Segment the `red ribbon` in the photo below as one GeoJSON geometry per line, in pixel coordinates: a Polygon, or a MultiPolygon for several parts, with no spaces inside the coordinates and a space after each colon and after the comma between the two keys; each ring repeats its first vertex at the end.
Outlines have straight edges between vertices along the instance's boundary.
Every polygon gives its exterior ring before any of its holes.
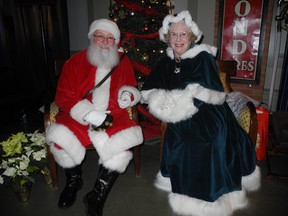
{"type": "Polygon", "coordinates": [[[113,0],[116,2],[123,5],[125,7],[132,11],[138,12],[148,15],[152,15],[152,14],[160,16],[162,16],[162,14],[150,8],[144,8],[139,5],[137,3],[129,2],[125,1],[127,0],[113,0]]]}
{"type": "Polygon", "coordinates": [[[158,37],[159,36],[159,32],[152,33],[150,34],[142,35],[138,34],[134,34],[127,32],[121,31],[121,34],[125,35],[126,38],[131,38],[132,36],[134,37],[148,39],[153,39],[158,37]]]}
{"type": "Polygon", "coordinates": [[[151,69],[146,66],[141,64],[136,61],[132,61],[133,68],[137,71],[145,76],[148,76],[150,74],[151,70],[151,69]]]}

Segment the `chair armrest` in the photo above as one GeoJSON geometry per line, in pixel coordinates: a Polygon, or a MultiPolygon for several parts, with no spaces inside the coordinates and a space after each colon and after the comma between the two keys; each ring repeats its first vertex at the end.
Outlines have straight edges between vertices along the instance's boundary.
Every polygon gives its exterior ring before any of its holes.
{"type": "Polygon", "coordinates": [[[136,124],[137,122],[137,125],[140,125],[139,120],[139,116],[138,111],[136,105],[131,107],[130,106],[131,111],[130,118],[135,121],[136,124]]]}
{"type": "Polygon", "coordinates": [[[250,112],[250,122],[249,135],[254,145],[255,147],[256,145],[257,140],[258,126],[258,122],[256,109],[254,104],[250,101],[248,103],[247,101],[247,106],[250,112]]]}
{"type": "Polygon", "coordinates": [[[50,125],[54,123],[55,123],[55,117],[58,112],[59,112],[59,108],[58,107],[55,103],[56,102],[51,102],[53,103],[49,103],[44,106],[44,129],[45,129],[50,125]]]}

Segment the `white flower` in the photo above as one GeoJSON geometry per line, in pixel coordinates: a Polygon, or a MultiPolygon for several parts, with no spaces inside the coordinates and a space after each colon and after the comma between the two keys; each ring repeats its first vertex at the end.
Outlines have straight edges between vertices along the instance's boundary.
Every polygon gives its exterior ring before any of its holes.
{"type": "Polygon", "coordinates": [[[29,173],[25,170],[18,170],[17,175],[22,176],[29,176],[29,173]]]}
{"type": "Polygon", "coordinates": [[[26,153],[25,153],[27,157],[31,157],[29,156],[33,153],[33,149],[30,147],[34,144],[30,144],[32,145],[28,147],[24,147],[24,149],[26,153]]]}
{"type": "Polygon", "coordinates": [[[8,163],[7,164],[9,165],[15,163],[17,158],[8,158],[8,163]]]}
{"type": "Polygon", "coordinates": [[[2,175],[8,176],[9,177],[13,177],[14,176],[16,172],[16,168],[12,167],[11,167],[9,168],[8,168],[4,171],[2,175]]]}
{"type": "Polygon", "coordinates": [[[37,161],[41,161],[41,159],[46,157],[46,150],[44,149],[41,150],[37,152],[34,152],[33,155],[33,159],[37,161]]]}
{"type": "Polygon", "coordinates": [[[36,131],[32,134],[27,134],[27,136],[31,137],[30,139],[33,143],[33,145],[43,146],[44,143],[45,145],[45,138],[42,133],[38,133],[38,131],[36,131]]]}
{"type": "Polygon", "coordinates": [[[7,181],[12,181],[14,185],[19,185],[23,181],[27,182],[28,181],[35,182],[34,175],[38,173],[44,168],[46,161],[47,152],[46,147],[45,137],[44,133],[38,133],[38,130],[33,133],[27,134],[20,132],[16,135],[11,135],[7,140],[0,143],[5,154],[1,155],[0,168],[0,184],[4,184],[7,181]],[[14,143],[16,139],[19,140],[19,135],[21,138],[18,148],[19,151],[11,151],[11,149],[7,148],[4,149],[4,144],[6,148],[10,143],[14,143]],[[19,177],[21,178],[14,178],[19,177]]]}
{"type": "Polygon", "coordinates": [[[2,160],[2,164],[0,166],[1,169],[7,169],[8,165],[8,161],[4,160],[2,160]]]}
{"type": "Polygon", "coordinates": [[[19,165],[19,169],[22,170],[26,170],[29,165],[29,161],[23,160],[25,161],[20,161],[19,165]]]}

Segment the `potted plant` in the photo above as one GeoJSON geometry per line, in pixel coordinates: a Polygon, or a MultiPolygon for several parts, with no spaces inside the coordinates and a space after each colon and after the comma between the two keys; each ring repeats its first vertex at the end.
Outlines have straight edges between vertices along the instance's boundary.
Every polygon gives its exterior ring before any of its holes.
{"type": "Polygon", "coordinates": [[[4,186],[11,186],[15,191],[21,193],[19,198],[23,201],[27,201],[30,196],[29,192],[29,187],[31,188],[32,183],[35,183],[35,179],[37,174],[41,172],[46,167],[47,159],[47,152],[45,142],[45,135],[37,130],[33,133],[28,133],[20,132],[16,134],[12,134],[7,140],[0,142],[1,147],[0,151],[1,155],[0,174],[0,183],[4,186]]]}

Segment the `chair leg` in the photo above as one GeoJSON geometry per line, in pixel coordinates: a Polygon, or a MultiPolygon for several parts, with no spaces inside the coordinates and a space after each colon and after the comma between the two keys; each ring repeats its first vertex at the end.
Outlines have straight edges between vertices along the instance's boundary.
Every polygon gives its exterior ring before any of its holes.
{"type": "Polygon", "coordinates": [[[161,133],[160,148],[160,162],[162,158],[163,145],[164,139],[164,138],[167,126],[167,123],[161,122],[161,133]]]}
{"type": "Polygon", "coordinates": [[[136,146],[133,149],[133,155],[134,155],[133,159],[135,171],[135,175],[136,177],[140,177],[141,176],[140,163],[140,145],[136,146]]]}
{"type": "Polygon", "coordinates": [[[48,166],[48,167],[50,170],[52,182],[52,188],[53,190],[57,190],[58,188],[58,178],[57,169],[57,165],[55,161],[54,157],[50,151],[49,147],[47,147],[48,166]]]}

